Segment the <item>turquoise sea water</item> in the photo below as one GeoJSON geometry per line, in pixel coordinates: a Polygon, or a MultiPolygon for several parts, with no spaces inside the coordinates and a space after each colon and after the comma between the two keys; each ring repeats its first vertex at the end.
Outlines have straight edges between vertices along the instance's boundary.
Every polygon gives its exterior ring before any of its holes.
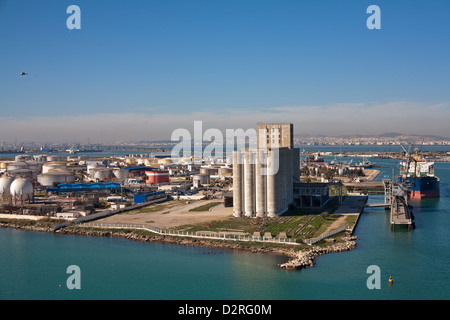
{"type": "MultiPolygon", "coordinates": [[[[354,233],[359,237],[356,248],[348,252],[324,255],[317,259],[315,267],[297,271],[288,271],[277,268],[277,264],[287,260],[280,256],[220,250],[200,247],[190,247],[153,243],[143,243],[119,238],[60,235],[0,228],[0,299],[163,299],[198,299],[202,300],[253,299],[272,300],[319,299],[450,299],[450,163],[435,163],[436,172],[441,179],[441,198],[414,203],[416,229],[411,231],[401,230],[391,231],[389,227],[389,213],[381,208],[366,208],[354,233]],[[69,265],[78,265],[81,271],[81,289],[68,289],[65,282],[69,276],[66,272],[69,265]],[[367,268],[371,265],[378,265],[381,271],[381,289],[368,290],[366,283],[368,276],[367,268]],[[391,273],[395,283],[389,287],[388,280],[391,273]]],[[[393,160],[376,159],[377,164],[386,166],[378,178],[391,173],[396,164],[393,160]]],[[[369,201],[377,202],[382,201],[383,196],[370,196],[369,201]]]]}

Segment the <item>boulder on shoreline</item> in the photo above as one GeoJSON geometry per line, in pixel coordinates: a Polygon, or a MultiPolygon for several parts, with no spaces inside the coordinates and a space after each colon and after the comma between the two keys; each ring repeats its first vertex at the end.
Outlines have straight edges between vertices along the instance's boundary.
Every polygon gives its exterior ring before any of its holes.
{"type": "Polygon", "coordinates": [[[289,270],[297,269],[301,269],[314,266],[315,264],[314,260],[318,257],[324,254],[329,253],[338,253],[351,250],[355,248],[356,244],[357,237],[348,235],[342,239],[346,242],[330,245],[332,246],[320,247],[316,246],[311,248],[308,252],[302,252],[298,254],[298,256],[283,264],[280,264],[279,267],[289,270]]]}

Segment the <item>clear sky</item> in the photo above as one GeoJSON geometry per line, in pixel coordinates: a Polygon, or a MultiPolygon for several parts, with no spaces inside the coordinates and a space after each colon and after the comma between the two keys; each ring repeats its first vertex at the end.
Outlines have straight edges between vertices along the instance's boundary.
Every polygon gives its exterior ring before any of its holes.
{"type": "Polygon", "coordinates": [[[257,122],[286,121],[293,122],[296,134],[379,134],[385,132],[396,132],[450,136],[450,0],[388,0],[304,0],[69,0],[0,0],[0,141],[72,141],[97,143],[111,141],[170,139],[172,131],[177,128],[192,130],[194,120],[203,120],[203,128],[254,128],[257,122]],[[81,10],[81,30],[69,30],[66,25],[68,5],[77,4],[81,10]],[[381,30],[369,30],[366,25],[368,5],[377,4],[381,10],[381,30]]]}

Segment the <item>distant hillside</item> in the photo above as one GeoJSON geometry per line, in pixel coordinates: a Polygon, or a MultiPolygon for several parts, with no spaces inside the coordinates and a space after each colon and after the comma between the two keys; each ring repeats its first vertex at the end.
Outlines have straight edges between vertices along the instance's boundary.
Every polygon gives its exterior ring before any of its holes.
{"type": "Polygon", "coordinates": [[[384,137],[391,138],[400,136],[404,136],[402,135],[404,134],[393,132],[389,133],[384,133],[377,136],[380,137],[384,137]]]}

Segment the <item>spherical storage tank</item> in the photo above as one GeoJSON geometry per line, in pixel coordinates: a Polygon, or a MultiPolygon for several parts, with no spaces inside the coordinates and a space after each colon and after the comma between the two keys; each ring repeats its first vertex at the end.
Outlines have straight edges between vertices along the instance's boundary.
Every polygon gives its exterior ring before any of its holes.
{"type": "Polygon", "coordinates": [[[10,193],[10,187],[14,179],[13,177],[4,175],[0,179],[0,196],[2,200],[6,200],[9,197],[10,193]]]}
{"type": "Polygon", "coordinates": [[[14,202],[21,201],[32,201],[34,197],[34,189],[32,184],[29,179],[21,178],[17,178],[11,183],[10,188],[10,193],[12,198],[14,202]]]}

